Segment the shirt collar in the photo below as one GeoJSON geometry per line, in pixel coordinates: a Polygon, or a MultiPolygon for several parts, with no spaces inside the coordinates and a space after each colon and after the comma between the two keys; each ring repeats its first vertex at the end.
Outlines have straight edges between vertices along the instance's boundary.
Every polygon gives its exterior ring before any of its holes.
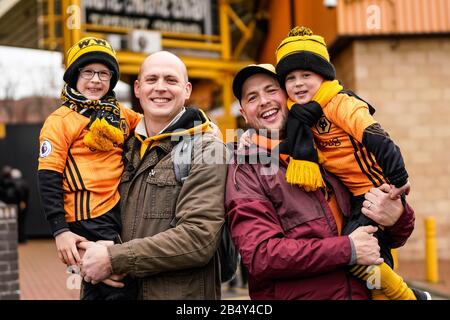
{"type": "MultiPolygon", "coordinates": [[[[135,132],[141,136],[145,138],[149,138],[147,133],[145,121],[143,116],[142,118],[135,129],[135,132]]],[[[179,120],[184,113],[185,113],[186,109],[184,106],[181,111],[164,127],[161,131],[156,134],[158,135],[160,134],[174,123],[179,120]]]]}

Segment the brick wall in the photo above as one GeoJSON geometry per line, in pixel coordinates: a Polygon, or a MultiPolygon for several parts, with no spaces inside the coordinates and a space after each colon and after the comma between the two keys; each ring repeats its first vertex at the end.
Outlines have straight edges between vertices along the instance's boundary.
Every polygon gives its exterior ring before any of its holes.
{"type": "Polygon", "coordinates": [[[423,219],[427,216],[435,216],[437,225],[438,255],[441,259],[450,259],[450,163],[450,38],[417,39],[385,40],[363,40],[355,41],[338,56],[334,61],[338,76],[347,79],[357,93],[372,104],[377,110],[375,117],[400,147],[404,156],[412,185],[412,190],[408,200],[416,211],[416,227],[407,244],[399,252],[399,257],[419,260],[424,258],[424,226],[423,219]]]}
{"type": "Polygon", "coordinates": [[[332,61],[336,69],[337,77],[345,88],[351,89],[355,87],[355,77],[356,69],[355,71],[354,50],[354,46],[352,45],[346,48],[332,61]]]}
{"type": "Polygon", "coordinates": [[[19,287],[18,259],[17,246],[17,219],[15,207],[9,207],[3,206],[0,202],[0,300],[18,300],[20,296],[19,287]]]}

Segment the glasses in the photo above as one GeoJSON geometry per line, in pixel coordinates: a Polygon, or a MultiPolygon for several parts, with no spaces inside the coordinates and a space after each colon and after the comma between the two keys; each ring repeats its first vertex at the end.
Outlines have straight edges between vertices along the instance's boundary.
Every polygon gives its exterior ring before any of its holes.
{"type": "Polygon", "coordinates": [[[102,81],[107,81],[111,79],[113,74],[113,71],[107,70],[96,71],[89,69],[79,69],[80,75],[83,79],[90,80],[94,78],[95,74],[98,74],[99,79],[102,81]]]}

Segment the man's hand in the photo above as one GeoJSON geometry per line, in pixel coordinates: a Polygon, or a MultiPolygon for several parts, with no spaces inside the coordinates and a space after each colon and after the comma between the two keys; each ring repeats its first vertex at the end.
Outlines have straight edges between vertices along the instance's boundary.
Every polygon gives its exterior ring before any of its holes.
{"type": "Polygon", "coordinates": [[[239,140],[238,149],[239,150],[241,150],[245,148],[245,147],[249,147],[253,144],[252,137],[253,130],[246,130],[241,136],[239,140]]]}
{"type": "Polygon", "coordinates": [[[84,241],[88,241],[84,238],[70,231],[66,231],[57,235],[55,238],[56,245],[58,253],[58,257],[64,264],[69,265],[77,265],[80,263],[81,259],[80,255],[77,249],[77,243],[84,241]]]}
{"type": "Polygon", "coordinates": [[[109,278],[102,281],[105,284],[112,287],[118,288],[122,288],[124,287],[124,283],[120,281],[127,275],[125,274],[121,275],[111,275],[109,278]]]}
{"type": "Polygon", "coordinates": [[[86,282],[90,282],[95,284],[108,278],[111,274],[111,262],[108,254],[107,247],[99,243],[90,242],[92,243],[83,242],[79,244],[79,248],[86,250],[81,263],[81,274],[86,282]]]}
{"type": "Polygon", "coordinates": [[[390,227],[394,225],[402,214],[404,210],[403,206],[400,199],[392,200],[389,193],[391,191],[391,187],[387,184],[384,184],[378,188],[372,188],[369,192],[365,194],[365,199],[366,199],[363,203],[363,207],[361,211],[364,215],[376,222],[379,225],[387,227],[390,227]]]}
{"type": "Polygon", "coordinates": [[[99,244],[100,244],[106,247],[108,247],[114,245],[114,241],[110,240],[99,240],[95,242],[99,244]]]}
{"type": "Polygon", "coordinates": [[[384,261],[380,256],[380,248],[378,244],[378,240],[372,234],[376,232],[378,228],[374,226],[363,226],[358,228],[349,235],[349,237],[352,241],[355,247],[356,253],[356,264],[361,265],[376,265],[380,264],[384,261]]]}
{"type": "Polygon", "coordinates": [[[407,196],[410,192],[410,188],[411,188],[409,181],[407,181],[406,184],[399,188],[397,188],[393,185],[391,185],[390,198],[394,200],[395,200],[399,199],[402,193],[405,193],[407,196]]]}

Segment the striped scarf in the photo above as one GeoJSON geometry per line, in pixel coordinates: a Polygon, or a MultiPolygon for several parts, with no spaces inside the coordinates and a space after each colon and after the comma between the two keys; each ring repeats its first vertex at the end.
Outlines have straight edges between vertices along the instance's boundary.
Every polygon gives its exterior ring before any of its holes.
{"type": "Polygon", "coordinates": [[[90,118],[89,126],[89,131],[84,137],[83,142],[88,148],[103,151],[107,151],[111,150],[117,145],[123,144],[124,140],[124,136],[120,126],[120,112],[119,103],[114,96],[106,96],[99,100],[89,100],[76,90],[66,84],[63,88],[61,94],[61,98],[63,105],[86,117],[90,118]]]}
{"type": "Polygon", "coordinates": [[[301,105],[295,103],[289,99],[288,102],[289,113],[286,125],[286,138],[280,147],[282,151],[289,154],[290,158],[288,167],[286,173],[286,179],[288,183],[298,185],[302,187],[307,191],[312,191],[325,186],[324,181],[318,164],[323,162],[322,155],[314,143],[314,137],[311,128],[320,118],[323,113],[322,108],[326,106],[330,100],[340,92],[343,88],[337,80],[323,82],[311,101],[305,104],[301,105]]]}

